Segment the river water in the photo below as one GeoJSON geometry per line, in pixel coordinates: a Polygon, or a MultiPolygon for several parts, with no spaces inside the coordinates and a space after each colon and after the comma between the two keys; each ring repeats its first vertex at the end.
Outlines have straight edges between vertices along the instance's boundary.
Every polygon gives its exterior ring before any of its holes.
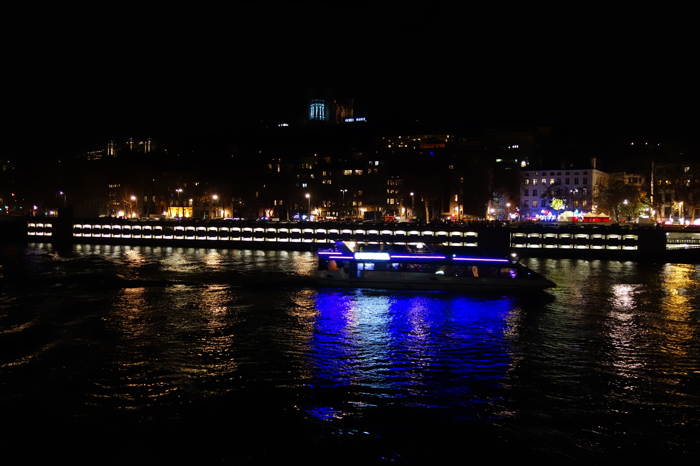
{"type": "Polygon", "coordinates": [[[700,454],[700,270],[690,264],[646,264],[600,260],[524,259],[524,264],[552,279],[559,286],[538,297],[474,296],[444,292],[399,292],[313,288],[307,279],[315,266],[314,254],[306,252],[93,245],[77,245],[61,252],[46,244],[31,244],[26,248],[5,245],[0,254],[0,405],[5,432],[2,442],[28,460],[66,460],[95,464],[258,464],[291,462],[337,464],[447,464],[448,460],[466,462],[477,457],[490,461],[536,458],[566,464],[602,463],[663,457],[668,460],[691,460],[700,454]]]}

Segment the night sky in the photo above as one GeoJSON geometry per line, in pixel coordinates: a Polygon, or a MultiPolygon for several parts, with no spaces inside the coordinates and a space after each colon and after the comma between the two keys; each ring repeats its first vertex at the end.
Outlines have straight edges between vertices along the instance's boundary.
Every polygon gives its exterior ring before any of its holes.
{"type": "Polygon", "coordinates": [[[332,88],[357,98],[374,121],[428,121],[453,127],[490,124],[552,124],[574,129],[581,134],[654,134],[692,139],[697,123],[697,75],[694,69],[692,15],[683,11],[640,10],[639,4],[620,12],[590,4],[564,8],[513,9],[504,5],[489,10],[473,7],[468,10],[428,2],[421,6],[394,5],[380,8],[361,4],[334,8],[314,3],[282,8],[266,1],[222,10],[166,5],[146,8],[123,4],[100,10],[81,7],[17,8],[4,15],[2,38],[5,48],[3,111],[9,136],[2,152],[16,157],[78,150],[86,141],[119,135],[222,133],[260,119],[288,119],[298,115],[309,88],[332,88]]]}

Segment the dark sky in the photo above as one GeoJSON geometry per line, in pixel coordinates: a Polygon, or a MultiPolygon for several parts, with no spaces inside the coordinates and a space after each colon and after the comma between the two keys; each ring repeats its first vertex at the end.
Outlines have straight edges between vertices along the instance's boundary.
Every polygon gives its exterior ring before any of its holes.
{"type": "Polygon", "coordinates": [[[380,8],[359,3],[334,8],[313,2],[282,8],[268,1],[229,8],[177,6],[172,3],[149,7],[121,3],[106,7],[24,7],[4,13],[1,38],[5,47],[3,111],[10,140],[5,151],[25,150],[29,140],[35,148],[63,144],[70,147],[89,137],[115,134],[224,131],[246,121],[290,113],[303,99],[307,88],[332,87],[355,95],[368,106],[374,119],[415,118],[445,120],[460,124],[518,122],[606,128],[610,131],[653,131],[691,134],[696,130],[698,101],[692,17],[689,11],[642,10],[637,3],[618,11],[591,3],[562,7],[517,8],[504,4],[487,9],[470,6],[466,10],[429,1],[416,7],[398,3],[380,8]]]}

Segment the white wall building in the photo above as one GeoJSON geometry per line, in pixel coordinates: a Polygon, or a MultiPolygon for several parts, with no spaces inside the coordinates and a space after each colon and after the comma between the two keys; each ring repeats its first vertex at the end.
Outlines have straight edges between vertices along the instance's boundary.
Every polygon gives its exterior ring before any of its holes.
{"type": "Polygon", "coordinates": [[[566,205],[565,210],[578,211],[582,213],[595,211],[597,207],[596,203],[600,187],[608,184],[609,175],[599,170],[591,169],[537,170],[521,171],[520,194],[520,214],[523,219],[532,218],[554,212],[550,205],[551,199],[556,198],[562,199],[566,205]]]}

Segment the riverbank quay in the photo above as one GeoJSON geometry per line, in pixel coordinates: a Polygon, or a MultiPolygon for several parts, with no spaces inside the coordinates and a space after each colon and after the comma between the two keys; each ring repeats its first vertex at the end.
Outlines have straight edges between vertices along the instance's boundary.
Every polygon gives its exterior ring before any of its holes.
{"type": "Polygon", "coordinates": [[[281,222],[234,220],[170,220],[95,218],[74,218],[67,216],[43,218],[38,217],[2,219],[0,231],[0,242],[45,242],[63,245],[84,243],[189,247],[275,249],[284,250],[315,250],[338,241],[381,242],[399,244],[424,244],[428,247],[477,255],[501,255],[516,254],[521,257],[596,258],[622,260],[700,263],[700,229],[629,224],[616,225],[475,222],[465,223],[428,223],[281,222]]]}

